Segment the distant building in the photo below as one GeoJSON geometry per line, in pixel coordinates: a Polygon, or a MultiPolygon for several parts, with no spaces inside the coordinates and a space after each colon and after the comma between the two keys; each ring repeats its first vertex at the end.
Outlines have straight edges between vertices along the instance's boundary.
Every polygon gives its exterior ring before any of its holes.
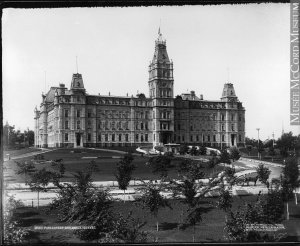
{"type": "Polygon", "coordinates": [[[35,147],[86,147],[162,145],[168,143],[183,143],[216,147],[245,146],[245,109],[237,97],[233,86],[230,82],[224,85],[221,100],[206,101],[201,94],[198,98],[194,91],[182,94],[174,98],[173,62],[169,59],[166,48],[166,42],[160,33],[158,38],[155,42],[155,51],[152,61],[149,66],[149,98],[142,93],[135,96],[87,95],[81,74],[73,74],[69,91],[63,83],[56,87],[51,87],[47,94],[42,96],[42,102],[39,110],[35,108],[35,147]]]}

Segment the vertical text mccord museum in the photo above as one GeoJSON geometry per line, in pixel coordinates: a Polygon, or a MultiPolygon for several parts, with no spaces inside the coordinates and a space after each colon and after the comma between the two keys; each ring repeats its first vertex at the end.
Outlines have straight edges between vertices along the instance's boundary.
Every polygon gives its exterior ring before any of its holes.
{"type": "Polygon", "coordinates": [[[290,8],[290,12],[291,16],[290,23],[291,32],[290,41],[290,67],[291,65],[290,74],[290,125],[300,125],[300,120],[299,99],[300,95],[299,76],[300,72],[299,71],[299,2],[291,1],[290,8]]]}

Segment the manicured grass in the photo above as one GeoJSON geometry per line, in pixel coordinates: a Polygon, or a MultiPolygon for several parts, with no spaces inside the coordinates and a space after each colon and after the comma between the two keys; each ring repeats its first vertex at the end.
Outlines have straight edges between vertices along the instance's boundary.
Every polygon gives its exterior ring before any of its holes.
{"type": "Polygon", "coordinates": [[[4,157],[7,157],[7,153],[8,155],[9,153],[10,157],[13,157],[21,155],[32,152],[41,151],[41,149],[37,148],[22,148],[24,149],[8,150],[3,151],[4,157]]]}
{"type": "MultiPolygon", "coordinates": [[[[140,221],[147,221],[147,224],[141,229],[149,232],[151,237],[150,242],[155,239],[159,242],[192,242],[193,229],[180,230],[176,228],[185,218],[181,216],[181,212],[186,210],[187,206],[177,200],[169,200],[172,204],[173,210],[167,209],[168,208],[159,210],[158,218],[159,224],[159,231],[156,231],[156,218],[150,215],[147,210],[143,210],[140,206],[137,206],[137,202],[115,202],[112,209],[116,212],[121,213],[125,215],[132,211],[135,218],[140,218],[140,221]]],[[[26,207],[17,209],[17,218],[20,219],[20,226],[25,228],[30,231],[30,243],[81,243],[73,234],[71,230],[40,230],[34,229],[34,226],[75,226],[75,224],[71,224],[59,221],[56,216],[57,212],[55,211],[50,215],[45,213],[46,206],[39,209],[26,207]]],[[[226,242],[224,235],[224,230],[225,213],[215,207],[218,198],[206,198],[201,202],[204,209],[203,220],[196,228],[196,242],[226,242]]],[[[300,241],[300,231],[299,227],[300,221],[300,205],[295,205],[295,201],[289,201],[290,220],[284,220],[283,223],[286,229],[280,232],[287,233],[281,241],[300,241]]],[[[234,212],[243,202],[256,200],[256,196],[246,196],[242,197],[234,197],[233,205],[234,212]]]]}
{"type": "MultiPolygon", "coordinates": [[[[95,181],[116,181],[115,172],[116,174],[116,166],[120,159],[111,159],[107,158],[101,159],[82,159],[82,157],[95,157],[99,156],[104,157],[119,156],[120,158],[123,154],[114,152],[86,149],[58,149],[44,154],[43,153],[45,160],[63,159],[66,169],[65,174],[61,181],[72,181],[73,179],[72,173],[76,172],[76,170],[83,170],[88,167],[92,160],[93,160],[100,170],[100,173],[93,173],[92,178],[95,181]],[[81,153],[72,153],[72,151],[81,151],[81,153]]],[[[152,173],[150,169],[145,163],[149,160],[149,156],[143,156],[134,155],[134,163],[138,168],[133,172],[132,179],[141,179],[145,180],[154,179],[160,179],[158,175],[152,173]]],[[[10,181],[17,182],[25,182],[25,175],[16,175],[15,172],[18,168],[14,161],[8,161],[6,165],[9,169],[10,173],[9,177],[10,181]]],[[[177,175],[176,168],[184,156],[180,156],[172,159],[172,162],[176,167],[169,169],[169,176],[172,178],[178,178],[177,175]]],[[[54,171],[58,171],[58,165],[52,166],[50,161],[45,161],[46,162],[36,164],[36,168],[39,169],[45,168],[54,171]]],[[[212,170],[208,168],[206,162],[203,165],[203,172],[208,175],[212,174],[212,170]]],[[[27,157],[17,160],[20,161],[29,161],[33,159],[33,157],[27,157]]],[[[214,171],[220,171],[225,168],[217,165],[214,171]]],[[[198,156],[194,158],[203,158],[203,156],[198,156]]]]}

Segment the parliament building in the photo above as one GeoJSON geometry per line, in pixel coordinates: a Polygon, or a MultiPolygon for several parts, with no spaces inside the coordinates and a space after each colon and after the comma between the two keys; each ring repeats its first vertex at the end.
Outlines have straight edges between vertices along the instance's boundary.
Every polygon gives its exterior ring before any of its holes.
{"type": "Polygon", "coordinates": [[[84,85],[82,74],[73,74],[69,90],[65,85],[60,83],[58,87],[51,87],[47,93],[42,95],[42,101],[39,110],[35,107],[35,147],[92,147],[115,146],[160,146],[171,143],[194,145],[204,145],[208,147],[216,147],[245,146],[245,109],[236,94],[232,83],[225,83],[220,100],[206,101],[202,95],[196,96],[195,91],[174,96],[173,62],[168,57],[165,40],[160,33],[158,38],[155,42],[155,51],[152,61],[149,66],[149,77],[148,81],[149,91],[148,98],[142,93],[135,96],[87,95],[84,85]]]}

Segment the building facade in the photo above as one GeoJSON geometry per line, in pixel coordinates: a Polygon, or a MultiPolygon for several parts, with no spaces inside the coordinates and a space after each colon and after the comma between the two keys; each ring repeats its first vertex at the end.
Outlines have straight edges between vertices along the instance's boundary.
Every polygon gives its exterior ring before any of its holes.
{"type": "Polygon", "coordinates": [[[73,74],[69,91],[63,83],[56,87],[51,87],[47,94],[42,96],[42,102],[39,110],[35,108],[35,147],[92,147],[115,146],[156,146],[170,143],[200,145],[215,147],[245,146],[245,109],[237,97],[233,86],[230,82],[224,85],[221,100],[210,101],[204,100],[202,94],[198,98],[194,91],[174,97],[173,61],[169,59],[166,47],[166,42],[160,33],[158,38],[155,42],[155,51],[152,61],[149,66],[149,98],[142,93],[135,96],[87,95],[81,74],[73,74]]]}

